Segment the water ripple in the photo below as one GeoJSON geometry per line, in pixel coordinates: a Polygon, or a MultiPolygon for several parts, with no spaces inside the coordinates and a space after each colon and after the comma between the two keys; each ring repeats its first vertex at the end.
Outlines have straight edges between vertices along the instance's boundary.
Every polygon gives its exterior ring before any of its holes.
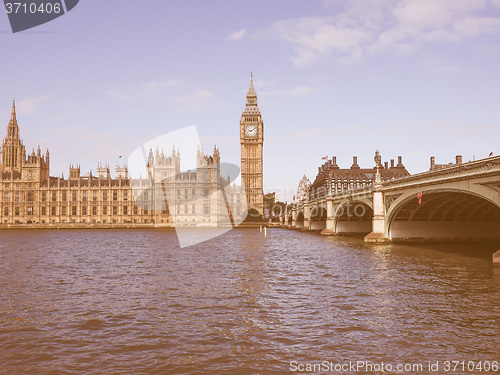
{"type": "Polygon", "coordinates": [[[174,231],[24,231],[2,232],[0,255],[0,374],[290,374],[290,362],[310,363],[366,360],[391,363],[425,363],[438,360],[498,360],[500,341],[498,326],[500,299],[500,272],[493,268],[487,251],[481,256],[476,248],[453,250],[434,247],[366,246],[358,239],[327,238],[308,233],[271,229],[266,239],[256,229],[234,230],[214,240],[184,249],[177,248],[174,231]]]}

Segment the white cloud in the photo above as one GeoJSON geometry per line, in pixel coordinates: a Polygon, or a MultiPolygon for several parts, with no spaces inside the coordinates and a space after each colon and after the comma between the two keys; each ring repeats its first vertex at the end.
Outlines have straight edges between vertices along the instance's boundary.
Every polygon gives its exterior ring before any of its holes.
{"type": "Polygon", "coordinates": [[[448,27],[454,22],[470,13],[482,10],[486,5],[486,0],[481,0],[402,0],[395,6],[394,14],[400,26],[422,31],[425,30],[440,29],[448,27]]]}
{"type": "Polygon", "coordinates": [[[114,98],[128,102],[132,101],[153,100],[178,106],[182,109],[195,110],[203,109],[218,104],[215,94],[210,90],[201,88],[186,92],[184,85],[180,81],[172,80],[155,81],[132,85],[117,89],[112,89],[105,91],[108,95],[114,98]]]}
{"type": "Polygon", "coordinates": [[[247,31],[246,29],[242,29],[238,31],[236,31],[234,32],[229,35],[228,39],[231,41],[236,41],[240,40],[246,35],[247,31]]]}
{"type": "Polygon", "coordinates": [[[162,100],[168,97],[174,93],[174,89],[179,88],[181,85],[177,80],[171,79],[170,80],[156,81],[147,82],[140,85],[139,94],[143,97],[155,100],[162,100]]]}
{"type": "Polygon", "coordinates": [[[462,0],[359,0],[355,1],[327,0],[323,3],[336,11],[334,16],[307,17],[278,21],[270,25],[267,34],[292,46],[295,52],[293,60],[296,66],[303,66],[320,61],[325,62],[335,61],[347,63],[358,61],[371,54],[378,53],[383,50],[389,50],[399,53],[409,53],[429,43],[456,43],[485,35],[490,35],[500,32],[500,14],[491,5],[500,9],[500,0],[462,0]]]}
{"type": "Polygon", "coordinates": [[[131,96],[124,90],[114,89],[110,89],[106,91],[106,95],[107,94],[112,97],[118,99],[125,101],[129,101],[132,100],[131,96]]]}
{"type": "Polygon", "coordinates": [[[355,47],[369,41],[371,37],[370,33],[366,30],[362,30],[336,23],[333,18],[316,17],[314,18],[307,18],[293,19],[275,22],[271,27],[272,33],[280,39],[292,44],[297,52],[297,56],[294,61],[299,66],[308,64],[323,56],[327,56],[334,51],[339,51],[344,53],[351,54],[355,51],[355,47]]]}
{"type": "Polygon", "coordinates": [[[17,102],[16,105],[16,110],[23,113],[28,114],[32,114],[36,112],[36,107],[41,103],[49,99],[45,96],[40,96],[38,97],[27,98],[17,102]]]}
{"type": "Polygon", "coordinates": [[[177,80],[171,79],[167,80],[159,81],[153,81],[142,84],[142,88],[147,91],[150,91],[155,92],[159,90],[169,89],[174,88],[179,86],[180,84],[177,80]]]}
{"type": "Polygon", "coordinates": [[[453,26],[454,31],[458,34],[464,37],[469,38],[475,37],[484,34],[494,34],[500,30],[500,18],[484,17],[476,17],[472,16],[470,17],[466,17],[456,22],[453,26]]]}

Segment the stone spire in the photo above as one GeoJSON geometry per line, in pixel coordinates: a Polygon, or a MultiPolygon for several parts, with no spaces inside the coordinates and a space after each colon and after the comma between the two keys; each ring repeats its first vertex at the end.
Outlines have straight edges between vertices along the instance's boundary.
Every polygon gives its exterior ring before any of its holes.
{"type": "Polygon", "coordinates": [[[250,85],[246,98],[246,106],[244,112],[244,113],[249,114],[260,114],[257,103],[257,96],[253,83],[253,71],[251,74],[251,78],[250,85]]]}
{"type": "Polygon", "coordinates": [[[11,121],[18,123],[17,122],[16,117],[15,100],[14,98],[13,103],[11,117],[11,121]]]}
{"type": "Polygon", "coordinates": [[[16,116],[15,100],[14,99],[13,103],[11,115],[11,119],[10,119],[7,131],[7,137],[16,138],[20,137],[19,136],[19,129],[16,116]]]}
{"type": "Polygon", "coordinates": [[[11,116],[7,129],[7,135],[4,139],[2,147],[2,161],[1,166],[6,171],[20,171],[23,163],[26,159],[26,155],[25,148],[19,137],[19,129],[16,117],[15,101],[13,101],[11,116]]]}
{"type": "Polygon", "coordinates": [[[247,98],[250,97],[256,97],[256,93],[253,84],[253,72],[251,72],[251,80],[249,90],[247,94],[247,98]]]}

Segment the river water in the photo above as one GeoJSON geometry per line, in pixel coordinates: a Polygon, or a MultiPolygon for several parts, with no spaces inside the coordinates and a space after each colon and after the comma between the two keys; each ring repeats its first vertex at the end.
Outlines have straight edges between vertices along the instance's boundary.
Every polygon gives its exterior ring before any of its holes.
{"type": "Polygon", "coordinates": [[[500,359],[500,267],[492,267],[491,250],[472,246],[420,247],[399,245],[368,246],[359,240],[270,228],[267,238],[256,229],[238,229],[196,246],[179,249],[174,230],[41,230],[0,232],[0,374],[236,374],[350,373],[363,374],[395,373],[416,374],[470,374],[499,373],[477,368],[478,364],[490,366],[500,359]],[[453,371],[444,361],[466,361],[453,371]],[[340,368],[356,362],[363,366],[340,368]],[[396,370],[396,366],[422,366],[396,370]],[[473,361],[474,369],[466,368],[473,361]]]}

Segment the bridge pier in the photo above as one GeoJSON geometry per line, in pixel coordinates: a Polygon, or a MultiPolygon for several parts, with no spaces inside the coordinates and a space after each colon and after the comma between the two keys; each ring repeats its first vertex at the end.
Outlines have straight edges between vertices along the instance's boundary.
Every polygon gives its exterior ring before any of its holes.
{"type": "Polygon", "coordinates": [[[500,250],[499,250],[493,254],[493,264],[496,265],[500,266],[500,250]]]}
{"type": "Polygon", "coordinates": [[[293,208],[292,211],[292,218],[291,227],[292,229],[296,229],[297,227],[297,212],[295,208],[293,208]]]}
{"type": "Polygon", "coordinates": [[[303,209],[304,220],[304,224],[303,228],[300,229],[304,231],[309,231],[310,229],[310,215],[309,204],[307,203],[305,203],[303,209]]]}
{"type": "Polygon", "coordinates": [[[336,235],[334,225],[333,201],[331,198],[327,200],[327,211],[326,228],[321,231],[321,234],[324,235],[328,236],[332,235],[336,235]]]}
{"type": "Polygon", "coordinates": [[[364,237],[364,241],[368,243],[387,243],[391,242],[391,239],[387,237],[385,233],[386,221],[384,203],[384,199],[382,191],[380,190],[381,186],[380,181],[380,175],[377,167],[376,182],[374,186],[373,199],[373,210],[372,229],[371,233],[364,237]]]}

